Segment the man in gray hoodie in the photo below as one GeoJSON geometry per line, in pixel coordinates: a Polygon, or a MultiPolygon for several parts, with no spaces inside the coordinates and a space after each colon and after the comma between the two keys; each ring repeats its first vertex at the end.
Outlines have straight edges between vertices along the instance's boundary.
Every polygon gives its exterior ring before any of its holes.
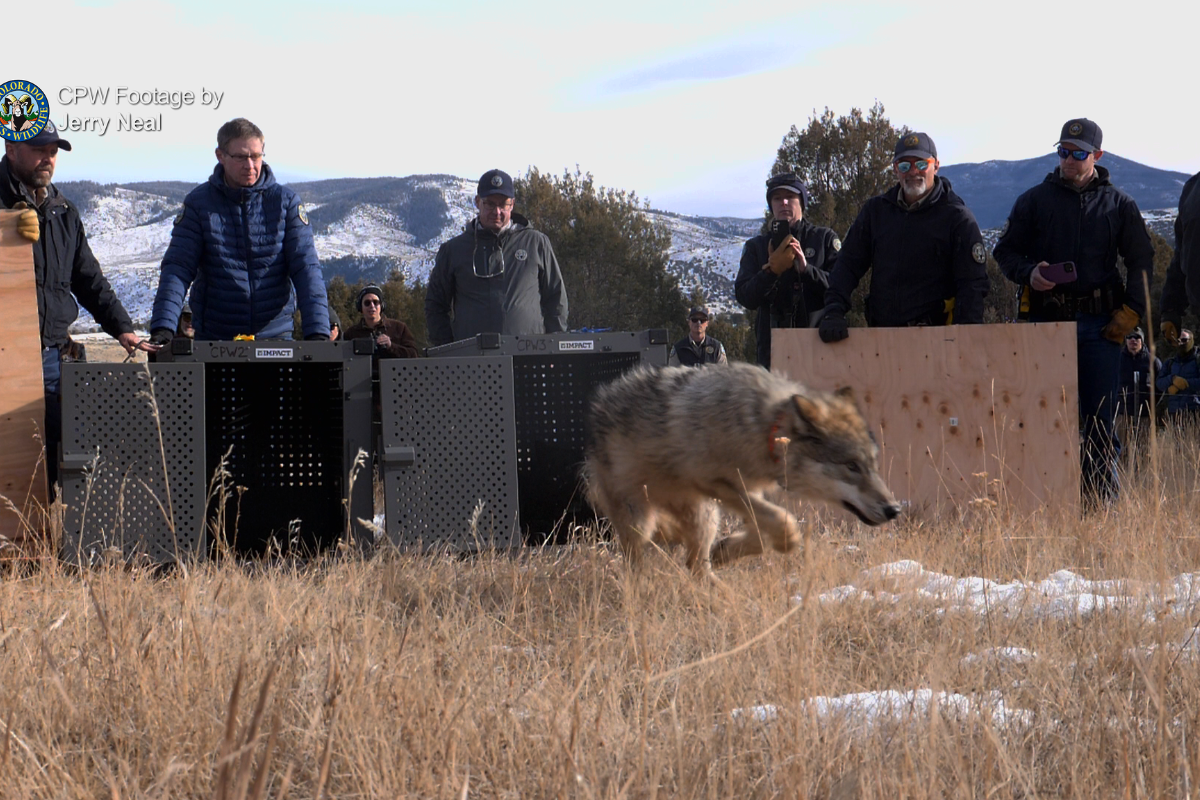
{"type": "Polygon", "coordinates": [[[530,227],[526,219],[513,211],[515,194],[511,176],[500,170],[490,170],[480,178],[475,203],[479,215],[468,223],[464,232],[444,243],[439,250],[428,283],[425,310],[429,343],[435,346],[471,337],[482,332],[524,335],[566,331],[568,303],[560,269],[548,237],[530,227]]]}

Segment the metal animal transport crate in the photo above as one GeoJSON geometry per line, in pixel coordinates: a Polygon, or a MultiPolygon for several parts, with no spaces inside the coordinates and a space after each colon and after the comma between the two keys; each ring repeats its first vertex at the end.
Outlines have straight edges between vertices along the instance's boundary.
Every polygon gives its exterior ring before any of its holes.
{"type": "Polygon", "coordinates": [[[506,547],[544,541],[558,531],[560,540],[573,521],[590,516],[580,485],[586,407],[598,387],[641,363],[665,367],[668,351],[667,331],[659,329],[636,332],[566,333],[525,336],[486,334],[427,350],[430,359],[381,361],[381,392],[383,400],[383,461],[389,537],[401,546],[446,546],[462,550],[474,549],[477,543],[506,547]]]}
{"type": "Polygon", "coordinates": [[[214,531],[239,553],[256,554],[269,550],[315,552],[332,546],[348,535],[365,547],[375,536],[359,520],[372,518],[372,470],[369,456],[354,465],[360,449],[370,454],[371,357],[342,342],[196,342],[177,340],[151,364],[64,364],[63,498],[68,508],[64,533],[64,554],[75,561],[115,546],[127,557],[141,552],[159,563],[208,552],[214,531]]]}

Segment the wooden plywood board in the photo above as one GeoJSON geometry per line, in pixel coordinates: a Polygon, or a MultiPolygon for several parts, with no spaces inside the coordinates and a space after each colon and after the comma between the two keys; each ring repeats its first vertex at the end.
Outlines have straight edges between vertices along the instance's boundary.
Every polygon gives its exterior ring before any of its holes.
{"type": "Polygon", "coordinates": [[[881,472],[898,499],[932,510],[990,499],[1024,512],[1049,504],[1072,507],[1079,502],[1080,480],[1075,323],[1046,323],[873,329],[852,329],[849,339],[833,344],[822,343],[815,329],[777,329],[772,331],[772,368],[812,388],[828,390],[850,386],[881,445],[881,472]]]}
{"type": "Polygon", "coordinates": [[[44,396],[38,311],[32,245],[17,233],[16,222],[20,212],[0,210],[0,360],[0,472],[0,494],[12,502],[20,514],[0,500],[0,534],[15,542],[40,535],[47,492],[44,466],[37,466],[42,447],[40,433],[44,424],[44,396]]]}

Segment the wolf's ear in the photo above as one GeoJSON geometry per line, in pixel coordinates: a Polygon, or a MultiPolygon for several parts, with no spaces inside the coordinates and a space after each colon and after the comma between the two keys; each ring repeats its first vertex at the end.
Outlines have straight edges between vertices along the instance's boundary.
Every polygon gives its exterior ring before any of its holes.
{"type": "Polygon", "coordinates": [[[797,394],[792,397],[793,403],[800,418],[809,428],[822,426],[828,415],[828,409],[822,404],[802,395],[797,394]]]}
{"type": "Polygon", "coordinates": [[[839,398],[848,400],[855,403],[855,394],[853,388],[848,385],[839,388],[834,392],[834,396],[839,398]]]}

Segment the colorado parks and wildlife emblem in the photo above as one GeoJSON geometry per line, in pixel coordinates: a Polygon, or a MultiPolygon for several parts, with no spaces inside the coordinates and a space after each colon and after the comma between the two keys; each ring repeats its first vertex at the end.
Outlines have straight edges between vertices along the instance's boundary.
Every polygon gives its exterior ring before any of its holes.
{"type": "Polygon", "coordinates": [[[1076,122],[1071,124],[1068,130],[1070,134],[1074,136],[1079,135],[1082,131],[1082,123],[1076,122]]]}
{"type": "Polygon", "coordinates": [[[503,180],[500,175],[493,175],[490,182],[493,187],[498,188],[503,185],[503,180]]]}
{"type": "Polygon", "coordinates": [[[916,146],[919,142],[919,137],[914,134],[905,138],[904,142],[904,146],[909,147],[916,146]]]}
{"type": "Polygon", "coordinates": [[[300,219],[304,225],[309,225],[309,220],[304,204],[300,203],[298,207],[298,215],[300,219]]]}
{"type": "Polygon", "coordinates": [[[0,84],[0,137],[8,141],[19,142],[31,139],[39,134],[45,127],[49,120],[49,109],[45,93],[37,86],[27,81],[13,80],[0,84]]]}
{"type": "Polygon", "coordinates": [[[986,251],[984,245],[980,242],[976,242],[972,248],[972,254],[973,258],[977,263],[982,264],[986,263],[986,251]]]}
{"type": "Polygon", "coordinates": [[[527,258],[527,251],[523,249],[518,249],[515,253],[515,258],[519,261],[525,261],[527,258]]]}

